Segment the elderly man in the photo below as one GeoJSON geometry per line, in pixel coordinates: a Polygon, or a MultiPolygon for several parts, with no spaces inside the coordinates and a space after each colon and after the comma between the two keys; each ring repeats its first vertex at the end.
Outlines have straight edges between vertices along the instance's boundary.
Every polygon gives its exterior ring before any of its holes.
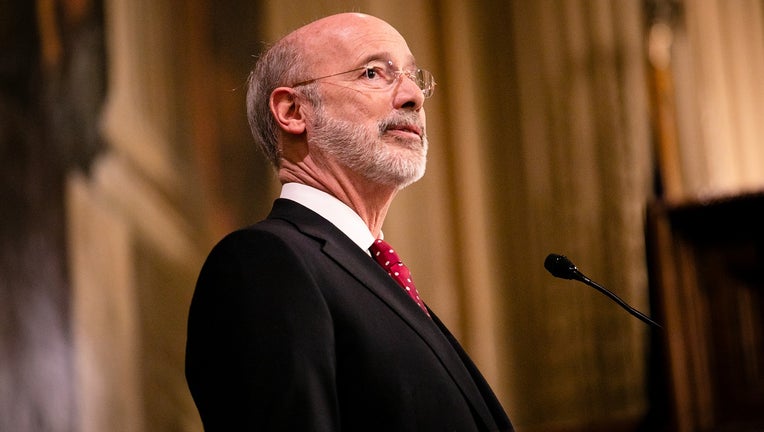
{"type": "Polygon", "coordinates": [[[338,14],[311,23],[287,35],[261,56],[250,77],[247,107],[254,136],[278,172],[283,188],[267,220],[229,235],[214,248],[201,271],[190,310],[186,362],[187,381],[207,430],[361,431],[509,431],[513,428],[495,395],[456,340],[418,296],[414,282],[392,248],[380,239],[383,220],[396,193],[424,175],[427,145],[423,104],[436,85],[430,73],[418,67],[403,37],[386,22],[365,14],[338,14]]]}

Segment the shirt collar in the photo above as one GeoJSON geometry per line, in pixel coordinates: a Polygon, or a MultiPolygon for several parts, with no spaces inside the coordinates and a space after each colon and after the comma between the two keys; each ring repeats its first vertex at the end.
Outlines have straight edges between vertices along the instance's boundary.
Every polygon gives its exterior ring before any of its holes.
{"type": "Polygon", "coordinates": [[[296,183],[287,183],[282,186],[280,197],[296,202],[315,212],[330,222],[346,235],[363,250],[367,253],[375,238],[359,215],[347,205],[335,197],[329,194],[307,185],[296,183]]]}

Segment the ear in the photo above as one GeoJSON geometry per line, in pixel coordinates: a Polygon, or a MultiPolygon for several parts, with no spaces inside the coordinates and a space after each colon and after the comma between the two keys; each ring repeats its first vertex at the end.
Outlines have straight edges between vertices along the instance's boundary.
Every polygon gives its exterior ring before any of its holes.
{"type": "Polygon", "coordinates": [[[305,120],[300,108],[301,106],[294,89],[287,87],[278,87],[271,93],[270,102],[270,109],[277,123],[281,129],[288,133],[297,135],[302,134],[305,130],[305,120]]]}

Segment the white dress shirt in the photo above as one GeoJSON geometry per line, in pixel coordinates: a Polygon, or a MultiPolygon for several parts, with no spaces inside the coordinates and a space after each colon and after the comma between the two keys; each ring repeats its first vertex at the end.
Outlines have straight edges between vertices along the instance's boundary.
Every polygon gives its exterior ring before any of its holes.
{"type": "Polygon", "coordinates": [[[296,183],[287,183],[282,186],[280,197],[294,201],[312,210],[330,222],[346,235],[369,255],[369,248],[375,239],[366,224],[357,213],[344,203],[331,195],[307,185],[296,183]]]}

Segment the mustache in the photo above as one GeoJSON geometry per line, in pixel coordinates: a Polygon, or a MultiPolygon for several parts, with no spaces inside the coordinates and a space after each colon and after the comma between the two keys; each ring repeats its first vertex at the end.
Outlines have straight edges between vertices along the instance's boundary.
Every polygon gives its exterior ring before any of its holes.
{"type": "Polygon", "coordinates": [[[416,133],[423,139],[426,135],[425,127],[419,115],[413,112],[400,113],[396,112],[383,119],[379,123],[379,132],[381,134],[390,129],[402,129],[412,131],[416,133]]]}

